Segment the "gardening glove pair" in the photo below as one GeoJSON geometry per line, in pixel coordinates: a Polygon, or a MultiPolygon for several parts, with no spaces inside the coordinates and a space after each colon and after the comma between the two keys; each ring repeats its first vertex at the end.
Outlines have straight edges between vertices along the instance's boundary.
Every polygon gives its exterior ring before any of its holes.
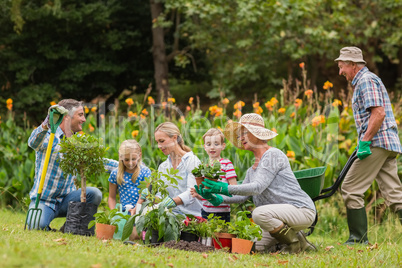
{"type": "Polygon", "coordinates": [[[196,184],[195,187],[194,185],[196,192],[213,205],[215,206],[219,206],[222,202],[223,204],[223,200],[222,196],[210,193],[211,192],[206,192],[203,185],[201,184],[199,188],[196,184]]]}
{"type": "Polygon", "coordinates": [[[173,199],[171,197],[167,196],[167,197],[163,199],[160,203],[162,205],[169,209],[170,208],[176,207],[177,205],[173,199]]]}
{"type": "Polygon", "coordinates": [[[233,196],[229,193],[228,188],[228,184],[223,182],[214,181],[207,179],[203,179],[205,180],[201,183],[206,187],[207,187],[211,188],[203,190],[209,193],[215,193],[222,194],[228,196],[233,196]]]}
{"type": "Polygon", "coordinates": [[[51,105],[53,106],[49,107],[47,116],[43,122],[42,125],[48,127],[46,128],[50,129],[50,113],[52,109],[54,109],[59,113],[54,113],[53,116],[53,121],[55,125],[57,122],[60,116],[60,115],[64,115],[68,113],[68,110],[63,107],[56,104],[57,105],[51,105]]]}
{"type": "Polygon", "coordinates": [[[149,194],[149,192],[148,188],[144,188],[141,192],[141,194],[140,198],[144,200],[146,200],[146,199],[149,194]]]}
{"type": "Polygon", "coordinates": [[[357,157],[361,160],[365,159],[367,157],[372,154],[371,150],[370,149],[371,141],[359,141],[359,145],[357,155],[357,157]]]}

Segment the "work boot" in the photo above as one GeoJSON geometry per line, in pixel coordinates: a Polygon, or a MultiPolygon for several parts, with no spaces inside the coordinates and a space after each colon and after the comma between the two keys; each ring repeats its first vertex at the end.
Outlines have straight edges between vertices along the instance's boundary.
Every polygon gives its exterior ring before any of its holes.
{"type": "Polygon", "coordinates": [[[297,235],[295,231],[290,228],[286,225],[284,225],[279,231],[275,233],[271,233],[271,236],[275,238],[279,243],[284,245],[284,246],[280,251],[280,253],[288,254],[292,254],[300,252],[301,249],[299,240],[297,235]]]}
{"type": "Polygon", "coordinates": [[[298,233],[297,231],[297,237],[300,243],[300,247],[301,251],[317,251],[317,249],[312,243],[307,240],[306,235],[303,231],[299,231],[298,233]]]}
{"type": "Polygon", "coordinates": [[[399,210],[395,213],[398,215],[401,225],[402,223],[402,209],[399,210]]]}
{"type": "Polygon", "coordinates": [[[369,242],[367,236],[367,216],[364,206],[363,208],[357,209],[348,209],[347,207],[347,219],[349,230],[350,235],[348,240],[343,244],[347,245],[352,245],[357,243],[368,244],[369,242]]]}

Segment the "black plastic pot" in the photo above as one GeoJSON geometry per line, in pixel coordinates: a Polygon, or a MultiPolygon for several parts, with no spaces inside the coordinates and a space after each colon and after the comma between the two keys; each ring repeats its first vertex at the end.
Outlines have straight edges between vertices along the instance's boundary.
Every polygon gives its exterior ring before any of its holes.
{"type": "Polygon", "coordinates": [[[78,235],[89,236],[93,236],[95,233],[95,227],[88,229],[88,225],[90,221],[95,220],[94,215],[97,211],[98,206],[94,204],[90,203],[82,202],[70,202],[67,213],[65,226],[64,231],[66,233],[70,233],[78,235]]]}
{"type": "Polygon", "coordinates": [[[158,241],[159,235],[159,234],[157,230],[152,230],[151,243],[152,244],[156,244],[164,242],[164,239],[162,238],[159,240],[158,241]]]}
{"type": "Polygon", "coordinates": [[[181,232],[180,239],[181,240],[190,242],[193,241],[198,241],[199,239],[200,238],[196,235],[192,233],[186,232],[181,232]]]}

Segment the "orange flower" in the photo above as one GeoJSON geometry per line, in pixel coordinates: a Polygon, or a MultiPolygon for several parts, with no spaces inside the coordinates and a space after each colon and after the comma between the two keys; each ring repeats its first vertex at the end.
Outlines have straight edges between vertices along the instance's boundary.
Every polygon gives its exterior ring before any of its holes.
{"type": "Polygon", "coordinates": [[[180,122],[183,124],[187,123],[186,122],[185,117],[183,116],[180,117],[180,122]]]}
{"type": "Polygon", "coordinates": [[[133,130],[131,134],[133,138],[136,138],[138,136],[139,132],[139,130],[133,130]]]}
{"type": "Polygon", "coordinates": [[[97,107],[95,106],[91,108],[92,113],[93,112],[96,112],[97,111],[97,107]]]}
{"type": "Polygon", "coordinates": [[[238,118],[239,118],[243,115],[242,114],[241,110],[238,109],[232,114],[238,118]]]}
{"type": "Polygon", "coordinates": [[[129,105],[127,106],[130,106],[134,103],[132,98],[128,98],[124,101],[129,105]]]}
{"type": "Polygon", "coordinates": [[[11,111],[13,106],[13,100],[10,98],[6,100],[7,108],[7,109],[11,111]]]}
{"type": "Polygon", "coordinates": [[[142,114],[144,115],[148,115],[149,114],[147,110],[145,109],[143,109],[141,113],[142,114]]]}
{"type": "Polygon", "coordinates": [[[189,104],[192,104],[194,99],[195,98],[191,97],[189,99],[189,104]]]}
{"type": "Polygon", "coordinates": [[[286,112],[286,108],[280,108],[278,111],[278,113],[284,114],[286,112]]]}
{"type": "Polygon", "coordinates": [[[243,106],[244,108],[245,104],[243,101],[239,101],[234,105],[234,109],[236,109],[241,110],[242,108],[243,106]]]}
{"type": "Polygon", "coordinates": [[[165,109],[167,104],[167,102],[162,102],[161,105],[162,103],[162,108],[165,109]]]}
{"type": "Polygon", "coordinates": [[[319,116],[317,116],[312,119],[312,126],[315,127],[323,123],[325,123],[325,116],[321,115],[319,116]]]}
{"type": "Polygon", "coordinates": [[[148,105],[154,105],[155,104],[155,100],[150,96],[148,96],[148,105]]]}
{"type": "Polygon", "coordinates": [[[218,117],[222,115],[223,109],[224,108],[219,107],[216,105],[212,106],[209,109],[209,110],[211,113],[211,115],[215,115],[215,117],[218,117]]]}
{"type": "Polygon", "coordinates": [[[310,90],[306,90],[304,94],[308,97],[306,98],[311,98],[313,94],[313,90],[309,89],[310,90]]]}
{"type": "Polygon", "coordinates": [[[297,109],[301,106],[303,101],[300,99],[296,99],[294,105],[296,108],[297,109]]]}
{"type": "Polygon", "coordinates": [[[90,124],[89,125],[89,131],[92,132],[96,129],[90,124]]]}
{"type": "Polygon", "coordinates": [[[171,103],[175,103],[175,98],[168,98],[168,102],[171,103]]]}
{"type": "Polygon", "coordinates": [[[51,101],[50,104],[52,106],[58,104],[54,101],[51,101]]]}
{"type": "Polygon", "coordinates": [[[263,113],[263,109],[259,106],[255,108],[254,111],[256,113],[260,115],[263,113]]]}
{"type": "Polygon", "coordinates": [[[337,107],[342,105],[342,102],[339,100],[337,99],[336,98],[332,104],[333,107],[337,107]]]}
{"type": "Polygon", "coordinates": [[[274,96],[273,99],[272,97],[270,101],[272,104],[272,106],[276,105],[278,102],[278,101],[274,96]]]}
{"type": "Polygon", "coordinates": [[[140,115],[141,119],[145,119],[147,117],[145,115],[141,114],[140,115]]]}
{"type": "Polygon", "coordinates": [[[86,105],[84,108],[84,110],[86,114],[89,113],[89,109],[86,105]]]}
{"type": "Polygon", "coordinates": [[[299,65],[300,68],[303,69],[304,69],[305,65],[304,61],[303,63],[302,61],[299,65]]]}
{"type": "Polygon", "coordinates": [[[267,101],[265,104],[265,106],[269,111],[273,111],[273,105],[271,101],[267,101]]]}
{"type": "Polygon", "coordinates": [[[191,107],[190,106],[186,106],[186,111],[190,111],[191,109],[191,107]]]}
{"type": "Polygon", "coordinates": [[[228,98],[225,98],[222,100],[222,104],[226,105],[230,103],[229,102],[228,98]]]}
{"type": "Polygon", "coordinates": [[[272,128],[271,131],[275,132],[276,134],[277,132],[276,128],[272,128]]]}
{"type": "Polygon", "coordinates": [[[134,113],[131,111],[128,112],[128,117],[136,117],[137,115],[137,113],[134,113]]]}
{"type": "Polygon", "coordinates": [[[287,154],[286,154],[288,158],[295,159],[295,152],[293,151],[287,151],[287,154]]]}
{"type": "Polygon", "coordinates": [[[295,116],[295,112],[292,112],[290,115],[291,119],[292,118],[295,116]]]}
{"type": "Polygon", "coordinates": [[[253,104],[253,108],[258,108],[260,106],[259,103],[260,102],[256,102],[253,104]]]}
{"type": "Polygon", "coordinates": [[[325,90],[329,90],[328,89],[333,87],[333,84],[331,82],[327,81],[326,81],[323,86],[324,91],[325,90]]]}

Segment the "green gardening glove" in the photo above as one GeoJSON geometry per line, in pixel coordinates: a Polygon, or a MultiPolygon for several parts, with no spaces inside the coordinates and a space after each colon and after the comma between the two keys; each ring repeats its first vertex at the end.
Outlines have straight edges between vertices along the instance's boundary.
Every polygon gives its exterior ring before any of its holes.
{"type": "Polygon", "coordinates": [[[141,192],[141,194],[140,198],[144,200],[146,200],[146,198],[149,194],[149,192],[148,188],[144,188],[141,192]]]}
{"type": "Polygon", "coordinates": [[[167,196],[167,197],[163,199],[160,203],[162,205],[169,209],[170,208],[176,207],[177,205],[173,199],[171,197],[167,196]]]}
{"type": "Polygon", "coordinates": [[[223,204],[223,200],[222,196],[213,194],[208,192],[205,190],[203,185],[201,184],[199,188],[197,185],[194,186],[197,193],[207,200],[208,201],[213,205],[215,206],[219,206],[222,202],[223,204]]]}
{"type": "Polygon", "coordinates": [[[370,149],[371,141],[359,141],[359,145],[357,155],[360,160],[362,160],[366,158],[367,157],[372,154],[371,150],[370,149]]]}
{"type": "Polygon", "coordinates": [[[203,179],[205,180],[201,183],[206,187],[207,187],[211,188],[203,190],[209,193],[215,193],[222,194],[228,196],[232,196],[228,191],[228,184],[223,182],[214,181],[207,179],[203,179]]]}

